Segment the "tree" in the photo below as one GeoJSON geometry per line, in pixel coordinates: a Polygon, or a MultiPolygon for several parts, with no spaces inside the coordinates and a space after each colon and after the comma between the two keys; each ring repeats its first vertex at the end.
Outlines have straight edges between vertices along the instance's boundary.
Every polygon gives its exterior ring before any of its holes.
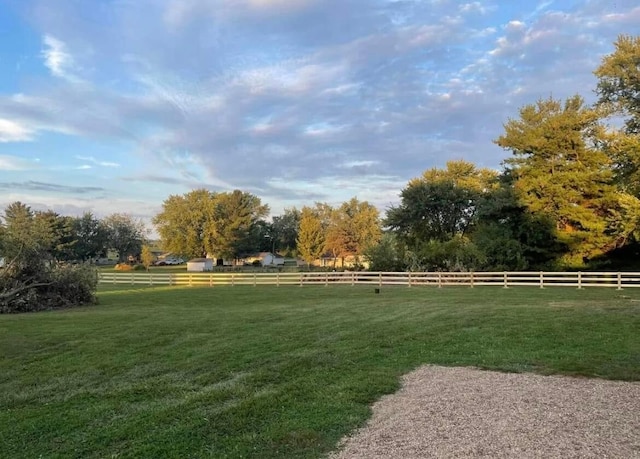
{"type": "Polygon", "coordinates": [[[301,210],[299,231],[297,239],[297,248],[298,252],[307,263],[308,265],[323,254],[325,244],[323,227],[320,218],[314,210],[305,206],[301,210]]]}
{"type": "Polygon", "coordinates": [[[295,208],[285,209],[283,214],[279,216],[274,216],[271,227],[272,231],[271,235],[275,238],[278,249],[290,252],[295,250],[301,215],[299,210],[295,208]]]}
{"type": "Polygon", "coordinates": [[[597,137],[602,132],[597,111],[585,106],[581,97],[576,95],[563,102],[552,99],[540,100],[535,104],[527,105],[520,109],[520,119],[511,119],[504,125],[505,133],[496,140],[497,145],[512,151],[513,157],[505,161],[508,173],[512,175],[515,192],[518,200],[534,215],[550,219],[555,223],[557,239],[569,249],[563,260],[564,264],[575,267],[583,266],[589,260],[612,248],[614,238],[606,234],[608,209],[615,205],[615,191],[609,158],[597,147],[597,137]]]}
{"type": "Polygon", "coordinates": [[[103,224],[107,235],[107,239],[109,247],[118,253],[119,262],[123,262],[130,256],[137,258],[140,253],[143,244],[146,238],[147,231],[143,222],[127,214],[114,213],[103,219],[103,224]]]}
{"type": "Polygon", "coordinates": [[[203,257],[208,254],[214,254],[221,258],[234,258],[246,251],[251,251],[257,242],[256,235],[261,231],[257,226],[268,213],[268,206],[262,205],[260,199],[252,194],[236,190],[230,193],[216,193],[203,189],[198,189],[181,196],[173,195],[163,202],[163,211],[155,216],[153,221],[167,250],[191,257],[203,257]]]}
{"type": "Polygon", "coordinates": [[[604,57],[601,64],[594,73],[598,79],[596,92],[599,96],[598,104],[614,112],[626,117],[626,132],[630,134],[640,134],[640,36],[634,36],[620,35],[614,45],[616,50],[611,54],[604,57]]]}
{"type": "Polygon", "coordinates": [[[161,238],[163,245],[166,250],[192,258],[205,257],[209,248],[206,239],[213,223],[214,210],[216,199],[216,193],[203,189],[197,189],[183,195],[171,195],[162,203],[162,211],[154,217],[153,222],[161,238]]]}
{"type": "Polygon", "coordinates": [[[357,262],[368,246],[377,244],[381,236],[381,232],[378,209],[366,201],[360,201],[354,197],[330,213],[330,222],[326,231],[325,248],[333,253],[335,257],[339,257],[354,256],[357,262]]]}
{"type": "Polygon", "coordinates": [[[205,235],[205,241],[211,252],[215,253],[221,258],[236,258],[247,251],[250,246],[251,230],[262,219],[268,215],[270,207],[262,204],[260,198],[250,193],[235,190],[231,193],[219,193],[215,202],[213,218],[209,225],[209,230],[205,235]]]}
{"type": "Polygon", "coordinates": [[[100,256],[106,256],[108,246],[107,231],[103,223],[90,212],[86,212],[80,217],[73,219],[72,226],[72,231],[76,242],[73,247],[74,259],[85,261],[94,259],[100,256]]]}
{"type": "Polygon", "coordinates": [[[495,185],[496,172],[486,169],[478,169],[471,163],[463,161],[449,161],[446,169],[432,169],[425,171],[421,178],[413,179],[401,193],[401,204],[388,210],[384,224],[397,233],[402,241],[414,248],[425,242],[432,240],[444,242],[452,239],[456,236],[464,236],[472,227],[478,202],[484,194],[490,191],[495,185]]]}
{"type": "Polygon", "coordinates": [[[141,264],[145,267],[146,271],[149,271],[150,266],[153,264],[154,258],[153,254],[149,246],[145,244],[145,245],[142,246],[140,257],[141,264]]]}
{"type": "Polygon", "coordinates": [[[97,283],[96,273],[88,266],[62,266],[53,261],[61,235],[55,233],[56,227],[52,223],[58,221],[58,217],[47,213],[35,213],[26,205],[16,202],[6,208],[0,231],[0,250],[6,260],[6,264],[0,275],[0,313],[13,312],[23,312],[71,306],[94,302],[97,283]]]}

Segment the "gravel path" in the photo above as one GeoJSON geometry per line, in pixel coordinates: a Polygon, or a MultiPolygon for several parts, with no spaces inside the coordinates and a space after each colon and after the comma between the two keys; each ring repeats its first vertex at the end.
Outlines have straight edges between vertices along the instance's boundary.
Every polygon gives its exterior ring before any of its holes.
{"type": "Polygon", "coordinates": [[[373,417],[367,425],[342,442],[340,451],[330,456],[331,459],[374,458],[474,457],[515,458],[640,458],[640,383],[526,374],[510,374],[467,368],[425,366],[405,376],[400,392],[384,397],[373,405],[373,417]]]}

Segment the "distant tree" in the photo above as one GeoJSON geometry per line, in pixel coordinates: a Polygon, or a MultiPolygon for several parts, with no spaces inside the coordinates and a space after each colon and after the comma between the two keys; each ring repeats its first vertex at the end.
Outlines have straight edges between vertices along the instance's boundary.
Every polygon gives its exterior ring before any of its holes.
{"type": "Polygon", "coordinates": [[[154,258],[153,254],[149,246],[145,244],[145,245],[142,246],[140,257],[141,264],[145,267],[146,271],[149,271],[150,266],[153,264],[154,258]]]}
{"type": "Polygon", "coordinates": [[[365,201],[360,201],[354,197],[331,212],[331,219],[325,235],[325,248],[333,253],[338,257],[354,256],[357,263],[367,247],[378,243],[381,236],[379,213],[376,207],[365,201]]]}
{"type": "Polygon", "coordinates": [[[155,216],[153,221],[167,250],[191,257],[202,257],[209,253],[214,254],[220,258],[234,258],[246,251],[251,251],[256,245],[260,230],[259,223],[268,213],[268,206],[262,204],[259,198],[251,194],[237,190],[229,193],[215,193],[200,188],[181,196],[170,196],[163,204],[163,211],[155,216]]]}
{"type": "Polygon", "coordinates": [[[74,258],[83,261],[94,259],[100,256],[106,256],[108,246],[107,231],[101,220],[97,219],[92,213],[86,212],[80,217],[74,218],[72,224],[72,232],[76,242],[73,247],[74,258]]]}
{"type": "Polygon", "coordinates": [[[102,222],[106,231],[109,248],[115,250],[118,254],[119,262],[125,261],[129,256],[138,257],[146,239],[147,231],[143,222],[127,214],[114,213],[104,218],[102,222]]]}
{"type": "Polygon", "coordinates": [[[297,241],[297,248],[298,252],[307,263],[308,265],[323,254],[325,245],[324,233],[322,223],[317,213],[311,208],[305,206],[302,209],[300,217],[300,223],[297,241]]]}
{"type": "Polygon", "coordinates": [[[161,238],[163,246],[166,250],[192,258],[205,257],[211,248],[208,244],[208,234],[214,225],[214,210],[217,197],[216,193],[203,189],[197,189],[183,195],[171,195],[162,203],[162,211],[154,217],[153,222],[161,238]]]}
{"type": "Polygon", "coordinates": [[[222,258],[236,258],[244,253],[250,245],[252,230],[269,212],[269,207],[262,204],[260,198],[250,193],[234,190],[232,193],[218,193],[214,208],[214,218],[205,236],[205,240],[212,251],[222,258]]]}
{"type": "Polygon", "coordinates": [[[285,209],[283,214],[279,216],[274,216],[271,228],[271,235],[275,238],[277,248],[288,252],[295,250],[301,215],[300,211],[294,207],[295,208],[285,209]]]}

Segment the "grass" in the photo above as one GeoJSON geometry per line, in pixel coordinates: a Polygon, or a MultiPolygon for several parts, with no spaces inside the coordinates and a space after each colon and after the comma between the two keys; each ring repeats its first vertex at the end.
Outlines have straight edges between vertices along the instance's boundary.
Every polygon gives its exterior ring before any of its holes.
{"type": "Polygon", "coordinates": [[[397,389],[401,375],[422,364],[470,365],[503,371],[553,373],[627,380],[640,380],[640,291],[600,289],[386,288],[377,296],[370,287],[329,287],[136,288],[102,287],[99,306],[35,314],[0,316],[0,457],[150,457],[232,457],[319,457],[333,449],[341,437],[367,420],[372,401],[397,389]]]}

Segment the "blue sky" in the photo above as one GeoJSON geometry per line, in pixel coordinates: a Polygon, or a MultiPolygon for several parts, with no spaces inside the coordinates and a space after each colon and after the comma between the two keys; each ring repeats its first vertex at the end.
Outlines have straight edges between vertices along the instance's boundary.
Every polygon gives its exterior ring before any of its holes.
{"type": "Polygon", "coordinates": [[[508,154],[491,142],[502,133],[502,124],[523,105],[548,96],[562,98],[579,93],[592,102],[595,79],[592,73],[619,34],[640,34],[640,7],[635,0],[534,1],[362,0],[0,0],[0,207],[19,199],[37,209],[49,208],[64,214],[127,212],[148,222],[170,194],[181,194],[202,186],[218,192],[238,188],[256,194],[278,215],[283,208],[325,201],[336,205],[353,196],[375,203],[382,210],[394,203],[408,180],[451,159],[464,159],[495,169],[508,154]]]}

